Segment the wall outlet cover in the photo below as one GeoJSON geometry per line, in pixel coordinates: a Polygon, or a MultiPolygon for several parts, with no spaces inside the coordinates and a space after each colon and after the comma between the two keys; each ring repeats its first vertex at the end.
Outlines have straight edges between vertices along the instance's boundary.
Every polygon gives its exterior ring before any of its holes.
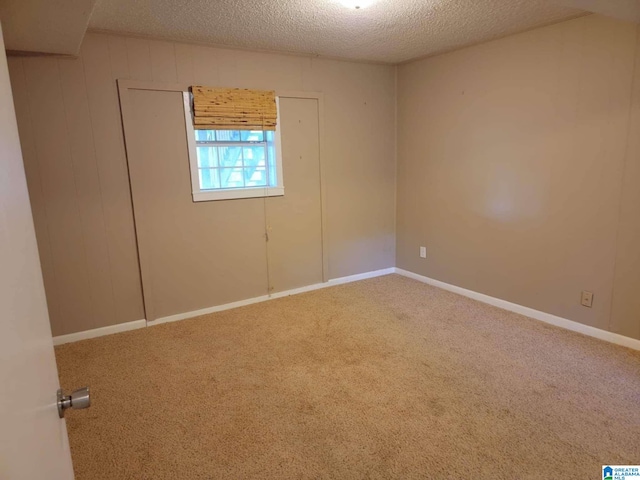
{"type": "Polygon", "coordinates": [[[581,305],[591,308],[593,303],[593,293],[591,292],[586,291],[582,291],[581,298],[581,305]]]}

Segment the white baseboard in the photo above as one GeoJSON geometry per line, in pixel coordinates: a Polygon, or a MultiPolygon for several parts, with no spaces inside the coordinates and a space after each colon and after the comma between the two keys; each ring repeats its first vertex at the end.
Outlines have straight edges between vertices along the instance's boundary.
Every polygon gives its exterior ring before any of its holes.
{"type": "Polygon", "coordinates": [[[159,318],[153,321],[147,321],[148,326],[152,326],[165,323],[172,322],[240,307],[284,297],[338,285],[395,273],[395,267],[353,275],[329,280],[325,282],[261,296],[198,310],[159,318]]]}
{"type": "Polygon", "coordinates": [[[53,338],[54,345],[58,345],[112,334],[185,319],[231,309],[315,290],[395,273],[488,304],[563,328],[619,345],[636,350],[640,350],[640,340],[635,339],[586,325],[547,313],[443,282],[402,269],[394,267],[380,270],[333,279],[325,282],[230,303],[160,318],[154,321],[139,320],[121,324],[59,336],[53,338]]]}
{"type": "Polygon", "coordinates": [[[112,334],[185,319],[253,304],[270,300],[338,285],[395,273],[395,267],[353,275],[329,280],[329,281],[289,290],[243,300],[226,304],[160,318],[154,321],[139,320],[65,335],[58,336],[53,338],[54,345],[58,345],[112,334]]]}
{"type": "Polygon", "coordinates": [[[513,303],[440,281],[405,270],[398,268],[394,268],[395,273],[458,294],[516,313],[560,327],[632,349],[636,350],[640,350],[640,340],[621,335],[586,325],[547,313],[513,303]]]}
{"type": "Polygon", "coordinates": [[[53,342],[55,346],[78,341],[98,337],[127,331],[146,327],[146,320],[143,319],[110,326],[103,327],[95,329],[83,331],[75,333],[53,337],[53,342]]]}

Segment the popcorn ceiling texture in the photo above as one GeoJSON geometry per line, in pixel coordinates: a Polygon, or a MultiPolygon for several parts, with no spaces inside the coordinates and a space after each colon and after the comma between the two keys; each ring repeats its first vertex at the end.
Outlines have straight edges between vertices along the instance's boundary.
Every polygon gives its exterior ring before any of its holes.
{"type": "Polygon", "coordinates": [[[580,15],[583,11],[561,7],[553,0],[379,0],[370,7],[358,10],[346,8],[336,0],[135,0],[100,0],[90,20],[90,28],[120,33],[128,33],[191,42],[288,52],[388,63],[397,63],[449,50],[580,15]]]}

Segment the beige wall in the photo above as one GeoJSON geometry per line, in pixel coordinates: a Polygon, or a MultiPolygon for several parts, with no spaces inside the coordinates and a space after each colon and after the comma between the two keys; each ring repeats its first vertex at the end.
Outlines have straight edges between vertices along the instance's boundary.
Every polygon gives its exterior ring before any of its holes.
{"type": "Polygon", "coordinates": [[[25,163],[54,336],[145,318],[144,312],[129,183],[115,79],[119,78],[145,81],[324,92],[325,134],[322,160],[326,175],[325,193],[329,266],[329,279],[393,266],[395,251],[395,213],[394,202],[395,176],[395,79],[393,67],[232,50],[90,33],[85,39],[78,59],[31,57],[11,57],[9,63],[25,163]]]}
{"type": "Polygon", "coordinates": [[[182,87],[177,91],[123,88],[120,93],[143,289],[146,319],[152,321],[263,295],[320,283],[323,279],[323,249],[321,213],[319,141],[319,99],[287,98],[282,91],[279,100],[279,122],[285,196],[194,203],[191,198],[191,185],[182,87]]]}
{"type": "Polygon", "coordinates": [[[624,335],[640,338],[640,143],[640,72],[635,72],[640,50],[637,25],[595,16],[588,16],[401,66],[398,71],[398,148],[397,266],[436,279],[624,335]],[[595,293],[593,309],[583,307],[578,303],[582,289],[595,293]],[[428,248],[427,260],[418,258],[421,244],[428,248]]]}
{"type": "Polygon", "coordinates": [[[57,335],[145,318],[129,184],[115,78],[324,92],[325,134],[322,161],[327,174],[323,189],[330,279],[387,267],[396,266],[460,286],[611,331],[640,338],[640,162],[640,75],[635,71],[640,53],[637,26],[591,15],[398,67],[397,96],[393,67],[232,50],[89,33],[78,59],[12,57],[8,59],[53,331],[57,335]],[[592,310],[578,305],[582,289],[596,293],[592,310]],[[429,248],[426,261],[417,256],[420,244],[429,248]],[[397,185],[394,162],[396,135],[398,160],[397,185]]]}

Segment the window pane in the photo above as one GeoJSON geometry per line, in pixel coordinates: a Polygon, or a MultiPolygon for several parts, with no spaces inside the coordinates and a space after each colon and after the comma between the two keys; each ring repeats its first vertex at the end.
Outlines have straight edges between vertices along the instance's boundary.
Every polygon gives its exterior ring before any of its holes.
{"type": "Polygon", "coordinates": [[[196,141],[214,141],[215,139],[215,131],[213,130],[195,130],[195,135],[196,141]]]}
{"type": "Polygon", "coordinates": [[[244,187],[244,177],[242,168],[221,168],[220,171],[220,184],[222,188],[239,188],[244,187]]]}
{"type": "Polygon", "coordinates": [[[256,169],[245,169],[245,183],[247,187],[264,186],[268,186],[267,179],[266,169],[264,167],[256,169]]]}
{"type": "Polygon", "coordinates": [[[208,168],[204,169],[199,169],[200,187],[203,190],[220,188],[220,184],[217,169],[211,169],[208,168]]]}
{"type": "Polygon", "coordinates": [[[238,147],[218,147],[218,158],[220,167],[225,167],[229,168],[234,167],[242,167],[242,147],[238,146],[238,147]]]}
{"type": "Polygon", "coordinates": [[[278,182],[276,165],[277,161],[276,159],[275,136],[275,131],[265,131],[265,137],[267,144],[267,164],[268,184],[271,186],[278,186],[278,182]]]}
{"type": "Polygon", "coordinates": [[[198,165],[201,168],[218,167],[217,156],[217,147],[197,147],[197,151],[198,165]]]}
{"type": "Polygon", "coordinates": [[[260,145],[260,146],[243,147],[243,151],[244,167],[250,167],[265,166],[265,147],[260,145]]]}
{"type": "Polygon", "coordinates": [[[266,139],[267,142],[272,143],[274,142],[275,135],[275,131],[271,130],[268,130],[264,132],[266,139]]]}
{"type": "Polygon", "coordinates": [[[240,130],[216,130],[216,141],[240,141],[240,130]]]}
{"type": "Polygon", "coordinates": [[[268,158],[267,166],[269,171],[269,185],[273,186],[277,186],[278,182],[277,178],[276,161],[276,151],[275,146],[272,142],[271,144],[269,144],[267,152],[268,158]]]}
{"type": "Polygon", "coordinates": [[[256,145],[258,146],[244,147],[243,148],[244,170],[245,182],[248,186],[251,182],[252,185],[266,185],[266,177],[264,173],[266,163],[265,158],[266,148],[262,145],[256,145]],[[262,174],[253,175],[258,169],[263,170],[262,174]]]}
{"type": "Polygon", "coordinates": [[[264,141],[264,136],[263,131],[250,131],[246,130],[240,132],[241,136],[241,141],[256,141],[260,142],[264,141]]]}
{"type": "Polygon", "coordinates": [[[218,152],[219,166],[222,167],[242,167],[242,159],[241,155],[242,151],[242,147],[217,147],[218,152]]]}
{"type": "Polygon", "coordinates": [[[201,190],[260,188],[278,185],[277,176],[275,142],[275,131],[247,130],[196,130],[195,135],[196,142],[205,142],[196,144],[197,163],[201,190]],[[219,145],[226,142],[233,143],[229,146],[219,145]]]}
{"type": "Polygon", "coordinates": [[[278,186],[277,172],[276,167],[275,165],[270,165],[268,169],[268,173],[269,177],[268,178],[268,184],[271,186],[278,186]]]}

